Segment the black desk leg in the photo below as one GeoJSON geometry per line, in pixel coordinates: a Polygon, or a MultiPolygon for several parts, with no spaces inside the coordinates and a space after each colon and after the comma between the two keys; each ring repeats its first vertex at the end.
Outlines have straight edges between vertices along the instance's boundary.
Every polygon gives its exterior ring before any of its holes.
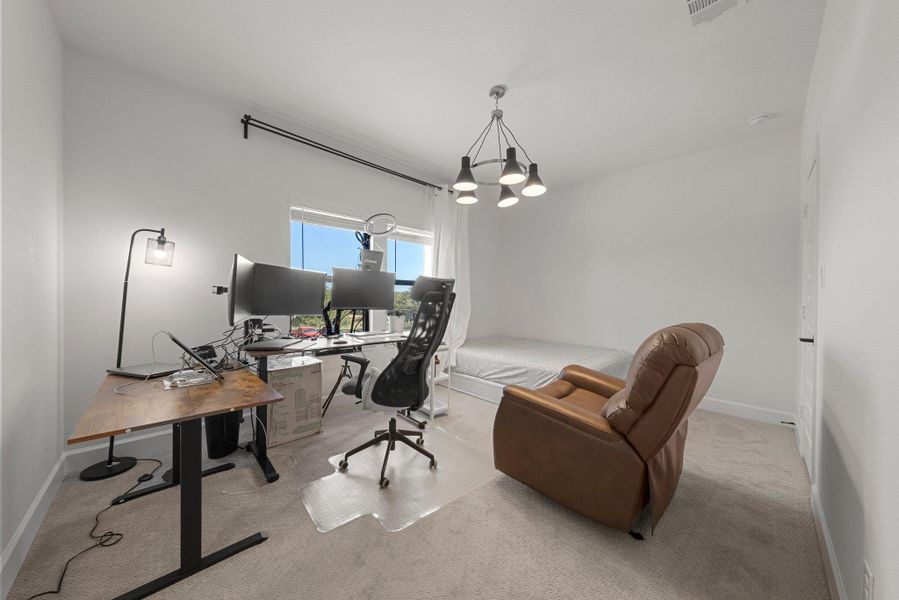
{"type": "Polygon", "coordinates": [[[201,552],[202,540],[202,474],[201,463],[202,459],[200,418],[183,423],[181,429],[182,452],[180,474],[180,508],[181,520],[180,543],[180,568],[120,596],[114,600],[138,600],[149,596],[204,569],[266,540],[266,536],[259,532],[204,557],[201,552]]]}
{"type": "MultiPolygon", "coordinates": [[[[121,495],[112,500],[112,505],[117,505],[160,491],[179,485],[181,479],[180,475],[181,455],[181,424],[177,423],[173,425],[172,437],[173,436],[172,446],[173,454],[171,476],[171,480],[121,495]]],[[[203,477],[232,469],[236,466],[231,462],[218,465],[202,471],[203,477]]]]}
{"type": "MultiPolygon", "coordinates": [[[[254,440],[247,444],[247,450],[252,452],[261,468],[268,483],[272,483],[278,480],[280,476],[270,461],[267,456],[267,438],[265,428],[263,424],[267,422],[267,406],[263,405],[255,409],[257,419],[253,423],[253,428],[255,433],[254,440]]],[[[261,356],[257,363],[257,374],[262,381],[268,383],[268,373],[267,356],[261,356]]]]}
{"type": "Polygon", "coordinates": [[[344,377],[351,378],[348,365],[344,363],[341,368],[339,376],[322,407],[321,413],[322,419],[326,414],[328,409],[344,377]]]}

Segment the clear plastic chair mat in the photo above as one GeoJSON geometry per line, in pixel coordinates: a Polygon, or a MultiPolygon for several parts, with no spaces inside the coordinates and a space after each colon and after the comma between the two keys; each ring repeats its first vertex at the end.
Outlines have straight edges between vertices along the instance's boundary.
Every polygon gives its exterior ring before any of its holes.
{"type": "Polygon", "coordinates": [[[379,488],[379,479],[386,443],[379,444],[350,457],[348,469],[340,473],[338,466],[343,454],[332,456],[328,461],[335,469],[334,473],[304,485],[299,490],[300,497],[319,532],[327,532],[366,514],[371,514],[390,532],[403,529],[499,475],[492,465],[492,457],[438,427],[430,426],[425,430],[425,447],[436,456],[437,468],[431,469],[427,458],[399,442],[390,457],[385,475],[390,480],[389,487],[379,488]]]}

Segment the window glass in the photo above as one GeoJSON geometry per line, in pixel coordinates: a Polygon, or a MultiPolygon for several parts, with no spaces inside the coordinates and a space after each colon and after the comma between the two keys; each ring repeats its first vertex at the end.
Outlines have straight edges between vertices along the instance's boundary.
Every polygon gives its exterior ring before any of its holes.
{"type": "MultiPolygon", "coordinates": [[[[352,230],[293,221],[291,225],[291,267],[324,272],[331,275],[333,267],[356,269],[358,264],[360,244],[352,230]]],[[[291,334],[302,336],[314,336],[323,331],[325,323],[322,315],[294,315],[291,320],[291,334]]],[[[352,311],[344,311],[341,320],[341,331],[350,332],[352,311]]],[[[331,296],[331,281],[326,285],[325,304],[329,303],[331,296]]],[[[357,328],[362,316],[357,312],[357,328]]],[[[332,319],[337,316],[332,312],[332,319]]]]}
{"type": "Polygon", "coordinates": [[[411,300],[411,285],[417,277],[425,273],[425,244],[399,240],[388,240],[387,268],[396,272],[397,284],[395,290],[395,310],[405,310],[405,322],[406,328],[411,327],[412,318],[418,303],[411,300]]]}
{"type": "MultiPolygon", "coordinates": [[[[290,254],[292,267],[324,272],[331,275],[333,267],[358,269],[360,244],[353,229],[318,224],[306,221],[291,220],[290,254]]],[[[395,309],[405,311],[406,327],[411,326],[411,320],[417,305],[411,298],[411,285],[417,277],[428,272],[426,262],[430,257],[428,245],[411,241],[388,239],[381,244],[386,246],[384,270],[396,272],[397,283],[395,291],[395,309]]],[[[294,315],[291,320],[291,332],[295,335],[314,336],[324,329],[324,318],[320,315],[294,315]]],[[[350,332],[352,311],[344,311],[341,322],[341,331],[350,332]]],[[[330,300],[332,283],[328,282],[326,292],[326,305],[330,300]]],[[[357,312],[357,330],[361,327],[361,314],[357,312]]],[[[379,323],[374,328],[380,330],[383,326],[379,323]]],[[[293,209],[301,212],[305,209],[293,209]]]]}

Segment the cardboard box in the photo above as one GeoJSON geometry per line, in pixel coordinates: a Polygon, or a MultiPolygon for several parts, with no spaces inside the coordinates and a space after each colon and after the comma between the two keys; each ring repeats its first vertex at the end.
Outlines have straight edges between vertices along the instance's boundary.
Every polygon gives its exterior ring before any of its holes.
{"type": "Polygon", "coordinates": [[[275,446],[313,435],[321,431],[322,379],[322,363],[318,359],[293,355],[269,358],[268,384],[284,396],[284,400],[270,406],[266,426],[269,447],[275,446]]]}

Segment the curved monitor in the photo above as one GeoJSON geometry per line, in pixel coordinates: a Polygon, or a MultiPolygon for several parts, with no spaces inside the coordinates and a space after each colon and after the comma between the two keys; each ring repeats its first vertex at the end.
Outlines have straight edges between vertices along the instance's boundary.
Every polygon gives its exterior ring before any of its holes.
{"type": "Polygon", "coordinates": [[[228,303],[228,313],[229,325],[233,326],[237,323],[244,320],[253,314],[253,274],[255,263],[235,253],[232,267],[228,303]]]}
{"type": "Polygon", "coordinates": [[[253,262],[236,254],[232,265],[231,282],[229,293],[229,322],[232,326],[236,323],[252,315],[268,315],[272,316],[306,314],[320,314],[324,305],[326,275],[324,273],[253,262]]]}

